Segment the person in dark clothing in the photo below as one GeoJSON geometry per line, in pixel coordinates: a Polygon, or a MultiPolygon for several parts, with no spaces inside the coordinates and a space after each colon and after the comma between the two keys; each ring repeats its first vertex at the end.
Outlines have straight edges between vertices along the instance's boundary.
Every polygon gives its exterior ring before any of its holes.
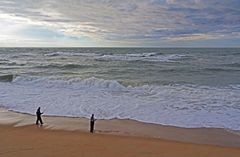
{"type": "Polygon", "coordinates": [[[96,120],[94,117],[94,114],[92,114],[90,121],[90,132],[93,133],[94,129],[94,124],[96,120]]]}
{"type": "Polygon", "coordinates": [[[36,121],[36,125],[40,124],[39,123],[39,121],[42,126],[43,124],[42,120],[41,115],[44,113],[40,111],[41,108],[39,106],[36,112],[37,120],[36,121]]]}

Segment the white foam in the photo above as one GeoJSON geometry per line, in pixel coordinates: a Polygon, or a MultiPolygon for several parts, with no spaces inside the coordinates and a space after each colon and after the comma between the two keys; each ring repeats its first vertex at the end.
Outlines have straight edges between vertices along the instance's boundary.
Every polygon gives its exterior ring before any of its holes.
{"type": "Polygon", "coordinates": [[[182,85],[149,86],[147,85],[139,87],[125,87],[116,81],[106,80],[94,78],[83,79],[69,78],[58,78],[60,79],[50,78],[22,77],[17,77],[13,82],[3,83],[0,82],[0,106],[17,111],[34,114],[38,106],[41,106],[45,113],[49,115],[54,115],[80,117],[88,117],[93,113],[99,118],[109,119],[112,118],[129,118],[147,122],[172,125],[186,127],[216,127],[227,128],[235,130],[240,130],[240,108],[239,104],[240,100],[240,93],[239,86],[229,86],[222,88],[204,86],[182,85]]]}
{"type": "Polygon", "coordinates": [[[106,60],[119,61],[140,61],[159,62],[173,62],[178,59],[180,59],[184,57],[186,57],[186,55],[182,54],[160,54],[152,52],[153,53],[139,53],[121,54],[104,54],[104,55],[100,53],[85,53],[67,52],[56,52],[52,53],[48,53],[43,55],[48,57],[50,56],[54,57],[55,56],[79,56],[84,57],[90,59],[106,60]]]}
{"type": "Polygon", "coordinates": [[[98,56],[102,54],[92,53],[84,53],[70,52],[65,52],[57,51],[59,52],[47,53],[43,55],[46,56],[84,56],[89,57],[98,56]]]}
{"type": "Polygon", "coordinates": [[[97,57],[97,59],[106,60],[123,61],[140,61],[157,62],[173,62],[178,59],[180,59],[184,57],[186,57],[186,55],[174,54],[170,54],[158,55],[155,53],[143,53],[141,54],[121,54],[105,55],[97,57]]]}

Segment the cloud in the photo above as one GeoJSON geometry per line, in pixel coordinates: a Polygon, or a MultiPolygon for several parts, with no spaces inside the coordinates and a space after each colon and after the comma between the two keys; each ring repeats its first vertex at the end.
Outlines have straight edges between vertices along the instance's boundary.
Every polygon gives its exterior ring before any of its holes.
{"type": "Polygon", "coordinates": [[[64,38],[68,37],[74,39],[87,39],[93,43],[102,42],[111,42],[124,44],[142,44],[144,40],[148,43],[152,43],[156,44],[156,40],[160,42],[206,40],[235,38],[239,39],[240,25],[240,0],[210,0],[208,1],[202,0],[123,0],[119,1],[115,0],[42,0],[4,0],[0,2],[0,17],[1,23],[14,23],[18,28],[10,28],[16,33],[23,32],[23,30],[34,38],[39,38],[39,34],[35,34],[30,32],[26,32],[27,28],[37,27],[44,28],[46,37],[46,32],[55,32],[59,38],[64,38]]]}
{"type": "Polygon", "coordinates": [[[170,38],[169,40],[174,41],[187,41],[202,40],[217,39],[223,37],[223,35],[211,34],[192,34],[190,35],[184,35],[170,38]]]}

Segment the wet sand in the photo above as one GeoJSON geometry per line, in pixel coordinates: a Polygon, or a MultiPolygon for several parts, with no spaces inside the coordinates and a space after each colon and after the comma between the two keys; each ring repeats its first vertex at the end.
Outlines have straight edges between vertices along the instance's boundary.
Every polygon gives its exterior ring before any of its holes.
{"type": "Polygon", "coordinates": [[[88,119],[82,118],[50,117],[43,116],[45,123],[42,128],[32,124],[35,122],[35,117],[30,115],[11,112],[1,109],[0,112],[0,157],[33,157],[31,156],[38,157],[38,156],[51,157],[55,156],[62,157],[72,157],[76,156],[91,157],[101,156],[106,157],[119,156],[123,157],[131,156],[142,157],[140,156],[155,157],[161,156],[170,157],[199,157],[215,157],[238,157],[240,153],[240,137],[237,132],[229,131],[222,129],[206,128],[190,129],[144,123],[130,120],[120,120],[116,119],[110,120],[98,120],[96,123],[96,132],[92,134],[88,132],[89,128],[89,123],[88,119]]]}

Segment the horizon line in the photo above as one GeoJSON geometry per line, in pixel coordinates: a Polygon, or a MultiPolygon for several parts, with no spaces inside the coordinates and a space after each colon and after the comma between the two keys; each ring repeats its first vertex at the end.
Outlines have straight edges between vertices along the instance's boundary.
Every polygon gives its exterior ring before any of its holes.
{"type": "Polygon", "coordinates": [[[194,47],[186,47],[188,46],[184,47],[185,46],[181,47],[177,47],[179,46],[173,47],[169,47],[153,46],[118,46],[120,47],[116,46],[112,46],[114,47],[108,46],[102,46],[104,47],[99,46],[93,47],[95,46],[85,46],[87,47],[81,46],[67,46],[63,47],[59,46],[41,46],[43,47],[35,46],[31,47],[27,46],[20,46],[12,47],[8,46],[4,47],[6,46],[1,47],[0,45],[0,48],[240,48],[240,47],[228,46],[220,47],[222,46],[217,47],[215,46],[209,47],[205,46],[207,47],[200,46],[198,47],[192,46],[194,47]]]}

